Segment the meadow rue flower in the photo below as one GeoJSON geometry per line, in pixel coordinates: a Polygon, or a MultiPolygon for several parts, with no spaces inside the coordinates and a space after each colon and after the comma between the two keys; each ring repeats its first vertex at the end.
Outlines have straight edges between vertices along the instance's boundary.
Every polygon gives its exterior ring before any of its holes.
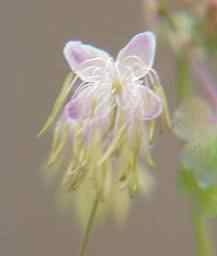
{"type": "Polygon", "coordinates": [[[156,44],[154,33],[146,32],[134,36],[120,52],[115,60],[106,52],[78,41],[69,41],[64,48],[64,56],[72,71],[66,80],[52,112],[41,133],[45,132],[55,121],[53,144],[48,164],[53,165],[63,161],[62,186],[64,193],[69,195],[76,190],[74,199],[77,206],[78,214],[84,224],[87,220],[96,197],[100,203],[98,207],[98,214],[113,212],[120,221],[125,218],[128,209],[130,197],[139,191],[148,192],[152,182],[151,176],[147,170],[147,165],[154,165],[150,152],[155,126],[156,119],[160,116],[170,124],[165,96],[157,74],[153,67],[156,44]]]}

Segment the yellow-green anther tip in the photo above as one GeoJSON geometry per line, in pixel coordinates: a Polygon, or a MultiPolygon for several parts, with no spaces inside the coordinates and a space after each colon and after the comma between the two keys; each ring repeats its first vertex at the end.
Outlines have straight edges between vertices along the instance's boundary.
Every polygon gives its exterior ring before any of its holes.
{"type": "Polygon", "coordinates": [[[77,79],[74,74],[73,73],[69,73],[69,74],[66,78],[63,84],[62,89],[58,97],[57,98],[53,108],[45,124],[40,131],[38,135],[39,137],[45,133],[47,132],[47,131],[54,123],[55,122],[58,115],[62,109],[63,106],[70,92],[73,85],[73,78],[75,77],[74,82],[77,79]]]}

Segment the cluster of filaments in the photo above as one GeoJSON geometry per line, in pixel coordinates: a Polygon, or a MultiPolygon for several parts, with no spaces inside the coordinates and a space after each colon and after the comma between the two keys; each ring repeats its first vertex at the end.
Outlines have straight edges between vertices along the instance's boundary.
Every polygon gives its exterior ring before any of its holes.
{"type": "MultiPolygon", "coordinates": [[[[144,191],[148,190],[149,184],[146,168],[149,165],[153,166],[154,163],[151,157],[150,150],[155,128],[155,120],[146,121],[128,117],[128,113],[126,109],[121,107],[120,101],[125,85],[118,81],[112,85],[112,92],[110,97],[103,103],[103,98],[95,97],[98,88],[96,85],[83,82],[80,85],[74,92],[74,98],[86,88],[92,86],[93,90],[90,95],[93,109],[91,117],[86,119],[80,119],[69,122],[64,117],[60,117],[54,131],[53,144],[48,163],[49,166],[53,165],[57,165],[62,161],[64,167],[62,175],[62,188],[66,191],[70,192],[85,189],[87,188],[95,193],[100,194],[102,200],[109,200],[117,196],[120,191],[124,191],[129,197],[140,191],[144,191]],[[94,118],[94,113],[100,108],[109,103],[111,107],[104,117],[98,118],[94,118]]],[[[63,107],[70,92],[78,80],[77,76],[70,74],[66,81],[54,108],[53,116],[48,121],[47,127],[52,122],[63,107]]],[[[153,69],[149,68],[144,78],[138,81],[140,86],[148,86],[158,95],[162,98],[165,104],[164,93],[157,74],[153,69]]],[[[167,110],[165,113],[165,119],[167,119],[167,110]]],[[[100,70],[95,69],[95,74],[100,70]]]]}

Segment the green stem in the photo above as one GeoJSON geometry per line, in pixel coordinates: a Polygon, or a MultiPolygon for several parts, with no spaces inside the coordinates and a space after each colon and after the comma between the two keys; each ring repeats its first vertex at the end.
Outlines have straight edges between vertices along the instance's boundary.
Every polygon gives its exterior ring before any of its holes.
{"type": "Polygon", "coordinates": [[[159,7],[160,5],[159,12],[160,16],[164,17],[168,23],[170,27],[173,31],[176,31],[177,24],[176,26],[173,15],[170,15],[169,8],[168,9],[169,3],[169,1],[167,0],[161,0],[159,7]]]}
{"type": "Polygon", "coordinates": [[[100,200],[100,199],[99,195],[96,195],[96,197],[93,203],[93,205],[90,213],[90,217],[89,217],[86,229],[83,240],[81,246],[80,256],[84,256],[87,248],[88,243],[90,236],[91,231],[93,227],[95,218],[96,216],[97,211],[100,200]]]}
{"type": "Polygon", "coordinates": [[[214,254],[213,244],[212,243],[209,236],[209,232],[208,227],[206,222],[206,218],[195,209],[194,208],[193,214],[193,218],[195,233],[196,245],[197,251],[197,255],[200,256],[213,256],[214,254]]]}
{"type": "Polygon", "coordinates": [[[177,64],[177,69],[178,73],[177,78],[177,96],[179,104],[184,99],[185,99],[191,95],[192,89],[191,75],[190,70],[190,66],[188,61],[188,57],[184,54],[178,54],[176,58],[177,64]]]}

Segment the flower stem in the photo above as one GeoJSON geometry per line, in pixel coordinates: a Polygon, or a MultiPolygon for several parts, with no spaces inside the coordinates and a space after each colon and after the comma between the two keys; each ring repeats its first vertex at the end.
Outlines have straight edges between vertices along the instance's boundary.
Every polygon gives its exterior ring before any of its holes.
{"type": "Polygon", "coordinates": [[[178,71],[177,78],[177,99],[179,103],[186,99],[187,97],[191,96],[192,90],[192,85],[191,78],[190,67],[187,55],[185,54],[179,53],[178,55],[177,53],[176,59],[178,71]]]}
{"type": "Polygon", "coordinates": [[[94,200],[92,208],[90,213],[90,217],[89,217],[86,229],[83,240],[81,246],[80,256],[84,256],[87,248],[88,243],[90,236],[91,231],[93,227],[95,218],[96,216],[97,211],[100,200],[100,197],[97,193],[95,200],[94,200]]]}
{"type": "Polygon", "coordinates": [[[212,243],[209,236],[209,232],[208,227],[206,222],[206,218],[195,209],[193,211],[193,220],[195,232],[196,245],[197,251],[197,255],[200,256],[213,256],[214,254],[213,244],[212,243]]]}

